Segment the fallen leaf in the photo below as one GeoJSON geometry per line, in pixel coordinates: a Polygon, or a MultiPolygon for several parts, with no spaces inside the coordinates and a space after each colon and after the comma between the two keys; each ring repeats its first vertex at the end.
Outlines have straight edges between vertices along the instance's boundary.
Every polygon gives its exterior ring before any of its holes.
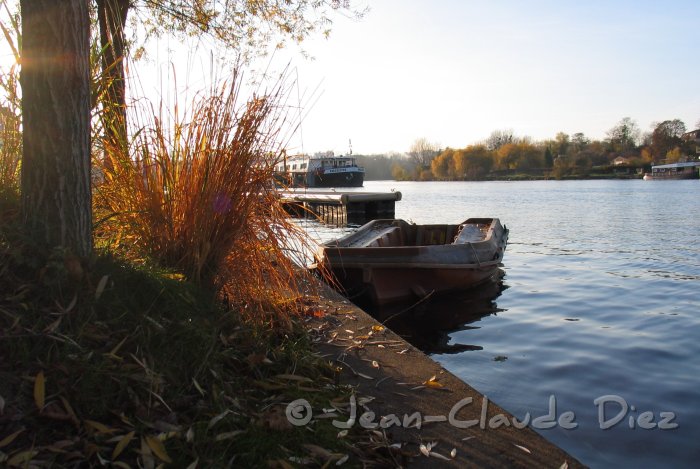
{"type": "Polygon", "coordinates": [[[385,327],[380,325],[374,325],[372,328],[373,331],[380,332],[385,330],[385,327]]]}
{"type": "Polygon", "coordinates": [[[324,460],[329,460],[332,456],[332,452],[328,450],[317,445],[311,444],[305,444],[301,445],[314,457],[319,457],[324,460]]]}
{"type": "Polygon", "coordinates": [[[99,422],[98,422],[91,420],[84,420],[84,424],[94,430],[98,433],[112,433],[116,431],[116,430],[109,427],[99,422]]]}
{"type": "Polygon", "coordinates": [[[380,366],[379,363],[375,360],[373,360],[372,363],[372,367],[377,368],[381,367],[380,366]]]}
{"type": "Polygon", "coordinates": [[[146,442],[149,447],[158,458],[163,461],[167,463],[172,463],[172,461],[168,455],[162,442],[160,439],[154,436],[146,436],[146,442]]]}
{"type": "Polygon", "coordinates": [[[2,448],[9,445],[15,440],[17,436],[25,430],[24,428],[21,429],[7,436],[1,440],[0,441],[0,448],[2,448]]]}
{"type": "Polygon", "coordinates": [[[439,453],[435,452],[430,452],[429,455],[431,457],[447,461],[451,460],[450,459],[443,455],[439,453]]]}
{"type": "Polygon", "coordinates": [[[419,449],[422,454],[427,457],[431,456],[430,455],[430,451],[428,449],[425,444],[420,444],[419,449]]]}
{"type": "Polygon", "coordinates": [[[115,447],[112,454],[112,460],[116,459],[119,456],[132,440],[136,432],[132,431],[122,437],[121,438],[115,447]]]}
{"type": "Polygon", "coordinates": [[[226,432],[216,435],[215,440],[216,441],[222,441],[232,439],[241,434],[245,432],[242,430],[238,430],[234,431],[226,432]]]}
{"type": "Polygon", "coordinates": [[[205,392],[204,391],[196,380],[196,379],[193,378],[193,383],[198,392],[203,396],[205,396],[205,392]]]}
{"type": "Polygon", "coordinates": [[[453,448],[450,453],[450,456],[453,458],[455,458],[457,454],[457,452],[456,448],[453,448]]]}
{"type": "Polygon", "coordinates": [[[345,454],[336,462],[336,466],[340,466],[347,462],[349,458],[349,454],[345,454]]]}
{"type": "Polygon", "coordinates": [[[16,454],[11,458],[7,461],[8,466],[23,466],[30,461],[35,456],[39,453],[39,451],[33,450],[27,450],[29,451],[24,451],[16,454]]]}
{"type": "Polygon", "coordinates": [[[281,459],[279,459],[272,461],[267,461],[271,468],[272,467],[278,467],[275,465],[279,465],[282,469],[295,469],[292,465],[281,459]]]}
{"type": "Polygon", "coordinates": [[[210,420],[207,428],[210,429],[225,417],[232,411],[228,410],[227,410],[223,412],[214,417],[210,420]]]}
{"type": "Polygon", "coordinates": [[[187,469],[196,469],[196,468],[198,464],[199,460],[198,458],[196,459],[185,468],[187,469]]]}
{"type": "Polygon", "coordinates": [[[34,397],[35,403],[39,410],[42,410],[45,404],[45,379],[43,371],[39,371],[35,378],[34,387],[34,397]]]}
{"type": "Polygon", "coordinates": [[[95,300],[97,300],[100,298],[106,287],[109,277],[108,275],[104,275],[100,280],[98,283],[95,293],[95,300]]]}
{"type": "Polygon", "coordinates": [[[155,469],[155,461],[153,457],[153,453],[151,449],[146,442],[145,438],[141,438],[140,459],[141,464],[144,469],[155,469]]]}
{"type": "Polygon", "coordinates": [[[76,415],[68,401],[62,396],[60,396],[60,398],[68,415],[70,416],[70,420],[77,426],[75,427],[79,427],[79,422],[76,415]]]}
{"type": "Polygon", "coordinates": [[[527,448],[523,446],[516,444],[513,445],[525,452],[529,454],[531,454],[531,451],[527,448]]]}
{"type": "Polygon", "coordinates": [[[559,469],[568,469],[568,463],[569,462],[565,461],[564,462],[560,467],[559,469]]]}
{"type": "Polygon", "coordinates": [[[62,318],[62,316],[61,316],[46,327],[43,331],[44,333],[51,334],[57,329],[61,322],[62,318]]]}
{"type": "Polygon", "coordinates": [[[348,435],[348,430],[343,430],[339,432],[338,431],[337,438],[343,438],[348,435]]]}

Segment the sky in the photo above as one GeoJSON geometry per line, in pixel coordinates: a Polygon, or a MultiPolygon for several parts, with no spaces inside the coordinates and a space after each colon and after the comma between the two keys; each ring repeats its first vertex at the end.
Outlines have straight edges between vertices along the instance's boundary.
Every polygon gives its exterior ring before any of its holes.
{"type": "Polygon", "coordinates": [[[690,131],[700,119],[700,1],[652,1],[436,0],[429,2],[414,0],[369,0],[370,12],[360,22],[336,17],[330,38],[307,41],[304,46],[314,61],[294,60],[302,94],[317,91],[317,99],[302,121],[302,145],[305,152],[332,150],[345,154],[351,138],[354,154],[406,152],[417,138],[425,138],[443,148],[461,148],[487,138],[495,130],[511,130],[518,136],[540,140],[554,138],[559,131],[571,134],[582,132],[590,139],[600,139],[625,116],[635,120],[643,132],[650,131],[653,123],[676,118],[683,120],[690,131]]]}
{"type": "MultiPolygon", "coordinates": [[[[650,132],[653,124],[670,119],[681,119],[691,131],[700,120],[700,0],[635,1],[619,0],[430,0],[353,0],[358,9],[369,5],[370,11],[359,21],[335,14],[330,38],[311,37],[302,46],[314,60],[304,58],[295,45],[275,53],[272,68],[291,64],[290,73],[297,82],[289,100],[303,107],[300,129],[290,143],[289,153],[328,151],[347,154],[351,141],[354,154],[406,153],[417,139],[424,138],[441,148],[462,148],[486,139],[494,130],[512,130],[516,136],[541,140],[554,138],[559,131],[572,135],[580,131],[591,139],[600,139],[625,116],[634,120],[643,132],[650,132]]],[[[132,65],[147,96],[154,96],[151,90],[184,83],[193,90],[212,80],[211,49],[201,42],[194,48],[178,47],[165,38],[147,59],[132,65]],[[173,61],[184,62],[185,71],[172,78],[173,61]]],[[[12,58],[7,50],[1,50],[0,65],[12,58]]]]}

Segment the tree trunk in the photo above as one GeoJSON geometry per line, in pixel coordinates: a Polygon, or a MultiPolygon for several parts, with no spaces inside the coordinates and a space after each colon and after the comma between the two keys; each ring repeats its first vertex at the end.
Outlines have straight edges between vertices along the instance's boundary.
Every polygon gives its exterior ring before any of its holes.
{"type": "Polygon", "coordinates": [[[89,23],[88,0],[21,0],[22,46],[21,74],[23,125],[23,154],[21,180],[22,213],[25,226],[32,237],[49,248],[59,246],[69,249],[75,255],[86,258],[92,251],[92,234],[90,152],[90,116],[89,23]]]}
{"type": "Polygon", "coordinates": [[[124,29],[129,7],[129,0],[96,0],[100,38],[100,43],[103,52],[101,62],[103,77],[106,81],[107,87],[103,104],[102,123],[103,121],[105,142],[107,146],[113,149],[126,148],[126,138],[127,134],[126,123],[126,87],[124,61],[125,47],[124,29]]]}

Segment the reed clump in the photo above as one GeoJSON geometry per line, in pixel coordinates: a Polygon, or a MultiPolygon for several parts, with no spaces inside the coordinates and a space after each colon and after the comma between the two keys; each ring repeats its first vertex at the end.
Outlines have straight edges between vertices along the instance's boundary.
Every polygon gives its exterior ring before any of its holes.
{"type": "Polygon", "coordinates": [[[235,73],[230,80],[210,92],[195,99],[190,112],[180,112],[177,104],[172,114],[166,114],[162,107],[142,105],[130,114],[133,138],[128,146],[105,146],[105,158],[97,160],[100,176],[95,193],[95,205],[99,220],[96,234],[102,244],[131,258],[146,258],[180,273],[188,280],[222,295],[245,310],[257,314],[272,311],[279,315],[289,310],[289,298],[297,296],[298,276],[302,274],[288,254],[306,242],[300,230],[292,224],[278,202],[272,182],[275,165],[281,157],[284,127],[287,123],[283,100],[285,91],[282,81],[269,90],[241,103],[241,74],[235,73]]]}
{"type": "Polygon", "coordinates": [[[0,213],[3,206],[6,210],[9,203],[19,196],[20,158],[22,150],[22,135],[20,130],[21,116],[21,95],[19,91],[19,71],[17,63],[19,59],[19,53],[17,47],[17,37],[19,37],[19,26],[16,21],[16,17],[11,16],[4,0],[0,4],[0,13],[4,13],[0,19],[0,28],[6,40],[6,46],[15,62],[6,67],[0,66],[0,213]]]}

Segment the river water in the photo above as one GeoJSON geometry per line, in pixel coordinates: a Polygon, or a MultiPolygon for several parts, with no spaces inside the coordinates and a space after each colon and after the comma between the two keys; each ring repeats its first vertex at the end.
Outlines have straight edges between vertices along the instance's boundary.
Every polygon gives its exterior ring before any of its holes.
{"type": "MultiPolygon", "coordinates": [[[[403,198],[396,206],[396,217],[419,223],[458,223],[470,217],[498,217],[511,231],[504,259],[502,280],[465,294],[432,303],[399,315],[389,325],[449,370],[519,418],[545,416],[555,400],[557,416],[572,411],[577,427],[568,429],[558,425],[537,431],[591,467],[696,467],[700,458],[700,214],[700,181],[663,181],[617,180],[609,181],[439,182],[366,181],[364,191],[401,191],[403,198]]],[[[332,239],[349,230],[307,223],[308,230],[319,239],[332,239]]]]}

